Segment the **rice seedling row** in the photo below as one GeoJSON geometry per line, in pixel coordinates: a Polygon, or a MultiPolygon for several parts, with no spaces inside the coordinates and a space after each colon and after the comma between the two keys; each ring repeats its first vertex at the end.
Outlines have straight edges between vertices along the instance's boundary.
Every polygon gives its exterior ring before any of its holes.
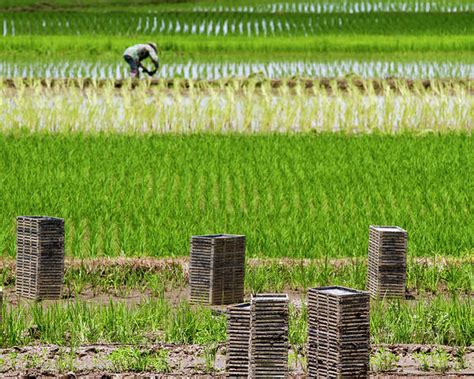
{"type": "Polygon", "coordinates": [[[338,13],[351,13],[392,12],[412,12],[416,13],[431,12],[441,12],[452,13],[472,10],[472,4],[466,1],[438,1],[434,2],[428,1],[404,0],[406,1],[394,0],[371,1],[347,0],[342,1],[302,1],[272,2],[260,4],[255,4],[255,2],[250,2],[246,5],[241,4],[235,5],[207,5],[203,4],[194,6],[192,9],[199,12],[221,12],[264,13],[309,13],[313,14],[338,13]]]}
{"type": "MultiPolygon", "coordinates": [[[[161,298],[149,300],[132,307],[127,305],[125,301],[111,301],[107,304],[97,304],[81,301],[51,304],[45,307],[39,303],[2,308],[3,322],[0,326],[0,347],[24,346],[36,343],[69,346],[98,343],[148,344],[161,342],[187,344],[206,344],[216,342],[224,342],[226,337],[226,324],[224,315],[217,315],[210,309],[190,306],[185,300],[176,306],[161,298]]],[[[428,301],[423,300],[415,302],[404,301],[387,303],[377,302],[371,306],[371,333],[373,343],[406,343],[433,344],[457,346],[470,346],[473,340],[472,309],[472,300],[454,298],[437,297],[428,301]]],[[[298,324],[306,324],[306,306],[301,310],[294,309],[290,314],[293,318],[290,322],[290,343],[306,342],[305,329],[298,324]],[[292,325],[298,329],[291,330],[292,325]]]]}
{"type": "Polygon", "coordinates": [[[399,12],[316,14],[307,15],[299,14],[272,15],[245,13],[172,12],[168,13],[96,13],[75,11],[71,12],[0,13],[0,31],[3,38],[25,35],[71,35],[80,36],[84,35],[143,36],[153,37],[159,35],[192,35],[213,37],[222,36],[268,37],[273,36],[305,36],[327,34],[382,34],[387,35],[450,34],[457,35],[473,33],[470,12],[440,13],[409,13],[399,12]]]}
{"type": "MultiPolygon", "coordinates": [[[[472,61],[471,47],[472,43],[470,36],[425,36],[326,35],[306,37],[280,37],[266,38],[222,37],[202,38],[195,36],[157,36],[156,41],[160,47],[161,65],[211,63],[259,63],[286,62],[325,63],[347,61],[366,62],[370,61],[412,63],[418,61],[426,63],[432,62],[436,73],[436,65],[453,64],[471,65],[472,61]]],[[[0,38],[0,60],[1,64],[23,67],[52,65],[53,62],[62,68],[67,62],[72,66],[79,64],[95,66],[98,62],[102,66],[109,65],[125,67],[125,63],[121,58],[125,46],[136,43],[137,39],[132,37],[55,36],[37,36],[33,39],[28,36],[20,36],[12,38],[0,38]]]]}
{"type": "MultiPolygon", "coordinates": [[[[340,77],[348,75],[355,75],[365,78],[381,78],[392,77],[417,79],[438,78],[474,78],[474,64],[455,62],[423,62],[365,61],[343,60],[344,61],[320,62],[303,61],[251,63],[237,62],[208,62],[164,63],[155,77],[160,78],[172,78],[176,77],[196,80],[201,79],[214,80],[235,77],[246,77],[257,75],[269,78],[311,77],[340,77]]],[[[104,79],[121,79],[129,77],[129,68],[121,62],[110,64],[105,64],[97,62],[65,61],[66,62],[33,63],[29,62],[21,63],[0,62],[0,77],[13,78],[17,77],[30,78],[81,78],[104,79]]]]}
{"type": "MultiPolygon", "coordinates": [[[[142,3],[139,8],[132,3],[123,1],[101,1],[92,3],[87,1],[63,1],[59,0],[49,6],[54,10],[73,8],[79,6],[83,9],[96,11],[99,4],[102,10],[126,10],[133,13],[138,10],[163,11],[183,11],[212,12],[269,13],[352,13],[389,12],[463,12],[472,10],[472,3],[466,0],[439,0],[435,2],[423,0],[366,0],[322,1],[303,0],[281,1],[251,1],[247,0],[221,1],[219,5],[209,1],[182,1],[175,3],[166,3],[152,4],[142,3]]],[[[10,10],[17,10],[24,7],[37,5],[33,0],[21,0],[13,2],[8,0],[1,0],[0,7],[10,10]]],[[[40,5],[35,9],[42,9],[40,5]]]]}

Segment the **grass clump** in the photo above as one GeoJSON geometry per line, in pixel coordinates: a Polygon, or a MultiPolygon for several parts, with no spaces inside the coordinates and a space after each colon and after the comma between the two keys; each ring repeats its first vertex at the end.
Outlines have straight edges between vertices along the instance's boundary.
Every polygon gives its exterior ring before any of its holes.
{"type": "Polygon", "coordinates": [[[226,336],[225,327],[225,317],[212,314],[211,310],[203,308],[192,308],[186,303],[181,303],[176,307],[163,299],[145,302],[133,307],[128,306],[123,302],[111,302],[105,305],[96,305],[81,301],[62,304],[56,303],[46,307],[39,303],[26,306],[22,305],[5,311],[3,321],[0,325],[0,347],[8,347],[18,345],[29,345],[35,343],[67,345],[77,346],[81,344],[104,343],[113,343],[130,344],[162,342],[191,344],[196,343],[202,344],[225,341],[226,336]]]}
{"type": "Polygon", "coordinates": [[[419,369],[423,371],[433,371],[441,373],[445,373],[451,368],[450,361],[450,356],[445,350],[441,349],[435,349],[434,351],[428,352],[422,352],[414,353],[413,356],[419,365],[419,369]]]}
{"type": "Polygon", "coordinates": [[[114,350],[109,356],[114,371],[119,373],[124,372],[149,372],[168,373],[170,370],[168,359],[168,352],[163,349],[156,351],[142,351],[141,349],[133,347],[125,347],[114,350]]]}
{"type": "Polygon", "coordinates": [[[375,343],[386,343],[390,344],[403,343],[434,344],[456,346],[469,346],[473,344],[474,338],[474,319],[472,315],[472,298],[459,299],[455,296],[451,297],[438,296],[432,299],[425,299],[415,302],[405,301],[375,302],[371,309],[371,335],[375,343]]]}
{"type": "Polygon", "coordinates": [[[372,371],[377,372],[387,372],[392,371],[396,369],[399,358],[398,356],[384,348],[379,348],[375,353],[371,355],[370,360],[370,367],[372,371]]]}
{"type": "MultiPolygon", "coordinates": [[[[36,344],[56,344],[74,347],[85,344],[106,343],[117,343],[130,345],[163,343],[198,344],[209,347],[209,362],[213,360],[211,347],[226,341],[226,319],[224,315],[217,315],[208,308],[194,307],[183,301],[176,306],[165,300],[161,299],[141,303],[134,306],[127,306],[122,302],[111,302],[105,305],[95,305],[80,301],[67,303],[57,303],[46,306],[39,304],[22,305],[4,310],[3,321],[0,325],[0,347],[4,348],[36,344]]],[[[472,302],[470,298],[462,299],[440,296],[431,300],[376,302],[371,307],[371,328],[372,344],[429,344],[459,346],[471,346],[473,342],[472,302]]],[[[298,308],[290,306],[289,341],[295,356],[302,356],[307,336],[307,307],[298,308]]],[[[381,366],[387,357],[379,356],[378,360],[381,366]]],[[[442,362],[442,356],[437,361],[442,362]]]]}

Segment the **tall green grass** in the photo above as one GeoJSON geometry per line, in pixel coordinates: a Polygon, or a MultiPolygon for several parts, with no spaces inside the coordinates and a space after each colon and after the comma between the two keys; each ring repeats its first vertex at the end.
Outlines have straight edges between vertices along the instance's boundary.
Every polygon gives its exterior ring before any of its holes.
{"type": "MultiPolygon", "coordinates": [[[[0,325],[0,347],[4,348],[38,343],[71,346],[95,343],[146,344],[164,342],[184,344],[208,344],[226,341],[226,320],[224,315],[215,315],[209,308],[193,308],[185,301],[174,307],[164,300],[154,300],[131,307],[121,302],[111,302],[106,305],[96,305],[83,302],[56,304],[45,306],[38,303],[14,308],[2,308],[3,321],[0,325]]],[[[411,343],[468,346],[472,345],[474,336],[472,299],[463,299],[438,297],[430,301],[375,302],[371,308],[371,338],[373,343],[411,343]]],[[[307,311],[304,306],[300,311],[292,306],[290,310],[290,319],[289,342],[295,348],[302,348],[306,340],[307,311]]]]}
{"type": "Polygon", "coordinates": [[[387,343],[391,344],[398,343],[432,344],[470,346],[474,343],[474,320],[473,303],[471,298],[461,300],[455,297],[448,299],[440,296],[435,298],[414,303],[401,301],[388,303],[380,302],[374,303],[371,310],[371,333],[374,343],[387,343]]]}
{"type": "Polygon", "coordinates": [[[213,233],[239,233],[247,235],[249,256],[289,257],[351,257],[367,255],[368,229],[369,224],[399,225],[409,231],[409,256],[449,255],[458,256],[471,254],[474,243],[472,231],[473,206],[468,186],[474,163],[474,146],[470,135],[458,134],[417,136],[406,134],[396,136],[376,135],[347,136],[334,134],[310,135],[211,135],[124,135],[40,134],[15,133],[0,136],[1,207],[0,212],[0,253],[9,256],[15,255],[15,217],[19,215],[49,215],[66,218],[66,254],[79,257],[102,256],[184,256],[188,254],[190,235],[213,233]]]}
{"type": "Polygon", "coordinates": [[[14,309],[3,309],[3,321],[0,325],[0,347],[32,344],[36,342],[72,346],[89,343],[115,343],[134,344],[163,342],[187,344],[204,344],[217,341],[224,341],[226,334],[226,324],[224,316],[217,316],[208,308],[193,308],[186,302],[182,302],[175,306],[161,298],[143,303],[135,307],[131,307],[122,302],[111,301],[105,305],[91,304],[86,302],[56,303],[46,307],[39,303],[28,305],[21,305],[14,309]]]}

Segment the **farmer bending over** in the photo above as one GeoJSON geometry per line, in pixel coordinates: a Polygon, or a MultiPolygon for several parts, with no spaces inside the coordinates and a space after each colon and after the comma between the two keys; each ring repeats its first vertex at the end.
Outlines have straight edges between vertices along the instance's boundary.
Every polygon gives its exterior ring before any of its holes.
{"type": "Polygon", "coordinates": [[[159,67],[159,60],[157,54],[157,46],[154,42],[150,42],[146,44],[138,44],[130,47],[125,50],[124,54],[124,58],[126,62],[130,65],[131,73],[131,78],[139,78],[139,67],[141,67],[147,74],[151,76],[155,74],[159,67]],[[151,72],[146,69],[141,63],[145,59],[147,58],[150,57],[155,66],[155,70],[151,72]]]}

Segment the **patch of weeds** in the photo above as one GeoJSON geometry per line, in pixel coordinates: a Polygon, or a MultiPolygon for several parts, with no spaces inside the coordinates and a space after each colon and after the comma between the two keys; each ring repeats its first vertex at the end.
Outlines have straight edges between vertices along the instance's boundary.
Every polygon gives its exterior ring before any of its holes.
{"type": "Polygon", "coordinates": [[[25,360],[25,367],[28,369],[35,369],[40,368],[42,364],[43,358],[40,354],[34,353],[32,354],[27,356],[25,360]]]}
{"type": "Polygon", "coordinates": [[[114,371],[119,372],[127,371],[136,372],[155,372],[166,373],[170,371],[168,359],[168,351],[164,350],[154,351],[141,351],[139,348],[127,347],[125,348],[120,348],[112,352],[109,356],[109,358],[112,363],[114,371]]]}
{"type": "Polygon", "coordinates": [[[219,346],[217,343],[211,343],[205,347],[203,352],[204,362],[205,363],[204,368],[206,373],[211,373],[215,371],[215,364],[217,353],[219,346]]]}
{"type": "Polygon", "coordinates": [[[454,356],[455,360],[454,369],[456,370],[460,370],[468,368],[468,366],[465,360],[465,349],[466,348],[462,347],[455,352],[454,356]]]}
{"type": "Polygon", "coordinates": [[[306,358],[304,354],[304,350],[300,347],[292,345],[288,356],[288,363],[289,367],[295,367],[296,369],[301,368],[306,375],[307,373],[307,365],[306,358]]]}
{"type": "Polygon", "coordinates": [[[441,349],[438,349],[431,353],[432,364],[433,368],[436,372],[439,372],[444,373],[448,371],[450,367],[449,360],[450,356],[449,355],[446,351],[441,349]]]}
{"type": "Polygon", "coordinates": [[[304,350],[306,342],[307,334],[307,320],[308,316],[307,307],[303,304],[302,309],[297,309],[294,305],[290,305],[289,310],[289,334],[288,338],[291,349],[294,353],[293,359],[295,360],[294,364],[298,367],[300,367],[306,370],[306,365],[304,359],[304,350]]]}
{"type": "Polygon", "coordinates": [[[16,352],[11,352],[9,353],[8,354],[8,359],[12,368],[13,369],[17,368],[18,357],[18,353],[16,352]]]}
{"type": "Polygon", "coordinates": [[[377,372],[386,372],[391,371],[396,369],[399,358],[397,355],[384,348],[380,348],[378,351],[373,354],[370,358],[370,366],[372,371],[377,372]]]}
{"type": "Polygon", "coordinates": [[[419,368],[423,371],[428,371],[433,370],[437,372],[443,373],[447,372],[450,368],[450,356],[445,350],[441,349],[437,349],[430,353],[416,353],[412,355],[419,363],[419,368]]]}
{"type": "Polygon", "coordinates": [[[57,369],[59,373],[63,373],[72,372],[76,370],[76,354],[75,350],[71,348],[69,351],[62,350],[60,351],[55,363],[56,363],[56,369],[57,369]]]}
{"type": "Polygon", "coordinates": [[[413,354],[413,358],[417,360],[419,364],[419,369],[423,371],[429,371],[430,369],[430,365],[429,354],[421,352],[419,353],[415,353],[413,354]]]}

